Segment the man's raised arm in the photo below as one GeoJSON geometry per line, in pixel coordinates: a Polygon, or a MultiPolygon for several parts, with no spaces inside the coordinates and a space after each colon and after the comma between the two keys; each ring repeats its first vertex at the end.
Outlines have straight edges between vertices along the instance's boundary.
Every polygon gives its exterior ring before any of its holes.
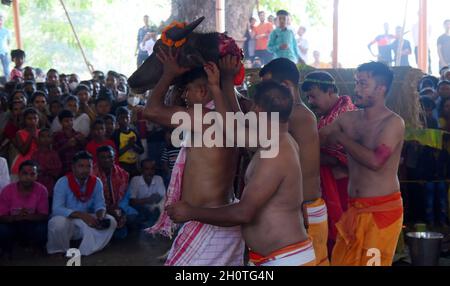
{"type": "Polygon", "coordinates": [[[174,106],[168,106],[164,103],[166,95],[174,79],[188,71],[190,69],[181,67],[177,64],[178,51],[174,51],[170,48],[166,53],[161,47],[157,53],[157,57],[164,66],[164,73],[155,87],[151,96],[146,105],[144,112],[145,117],[151,121],[165,126],[174,127],[172,123],[172,117],[175,113],[186,110],[180,107],[174,106]]]}

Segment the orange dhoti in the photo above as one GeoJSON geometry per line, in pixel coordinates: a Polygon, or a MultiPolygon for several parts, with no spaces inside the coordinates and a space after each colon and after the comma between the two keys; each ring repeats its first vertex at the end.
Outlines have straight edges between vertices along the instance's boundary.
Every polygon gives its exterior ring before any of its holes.
{"type": "Polygon", "coordinates": [[[319,199],[311,203],[305,203],[307,215],[308,215],[308,234],[312,237],[314,249],[316,257],[317,266],[329,266],[328,251],[327,245],[328,237],[328,219],[327,208],[324,199],[319,199]]]}
{"type": "Polygon", "coordinates": [[[261,255],[250,250],[249,255],[249,262],[250,266],[316,266],[316,261],[315,254],[312,242],[308,239],[309,240],[303,242],[288,246],[274,252],[267,256],[261,255]]]}
{"type": "Polygon", "coordinates": [[[337,240],[332,254],[331,265],[336,266],[370,266],[374,265],[383,266],[391,266],[400,234],[402,229],[403,221],[403,206],[400,191],[391,195],[380,197],[351,199],[348,211],[344,213],[340,220],[336,225],[338,232],[337,240]]]}

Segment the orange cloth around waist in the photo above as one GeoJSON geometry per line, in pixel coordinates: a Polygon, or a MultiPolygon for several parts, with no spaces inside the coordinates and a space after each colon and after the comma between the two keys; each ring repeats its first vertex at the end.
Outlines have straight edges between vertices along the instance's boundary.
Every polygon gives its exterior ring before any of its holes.
{"type": "Polygon", "coordinates": [[[249,252],[249,260],[256,265],[264,264],[265,263],[278,257],[296,250],[301,250],[304,248],[305,251],[309,249],[307,248],[313,244],[309,238],[308,240],[287,246],[279,250],[273,252],[267,256],[264,256],[255,252],[251,250],[249,252]]]}
{"type": "Polygon", "coordinates": [[[325,204],[325,202],[322,198],[318,198],[320,199],[317,199],[313,201],[311,201],[305,202],[306,207],[309,208],[319,207],[325,204]]]}
{"type": "Polygon", "coordinates": [[[374,221],[381,230],[391,225],[402,217],[403,213],[403,204],[400,191],[389,195],[381,197],[363,198],[350,199],[350,208],[342,216],[340,221],[336,225],[344,239],[348,242],[354,240],[355,231],[357,220],[357,215],[365,213],[372,213],[374,221]]]}

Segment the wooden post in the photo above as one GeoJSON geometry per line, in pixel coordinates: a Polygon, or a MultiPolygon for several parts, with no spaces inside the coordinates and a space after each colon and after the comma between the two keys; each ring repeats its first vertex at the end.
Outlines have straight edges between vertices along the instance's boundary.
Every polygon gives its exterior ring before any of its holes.
{"type": "Polygon", "coordinates": [[[225,31],[225,0],[216,0],[216,31],[222,33],[226,32],[225,31]]]}
{"type": "Polygon", "coordinates": [[[428,66],[428,38],[427,40],[428,35],[427,10],[427,0],[420,0],[419,9],[419,36],[418,59],[418,65],[421,70],[426,74],[428,70],[427,64],[428,66]]]}
{"type": "Polygon", "coordinates": [[[338,55],[339,35],[339,0],[334,0],[334,6],[333,27],[333,45],[332,60],[333,68],[338,68],[338,55]]]}
{"type": "Polygon", "coordinates": [[[12,4],[13,6],[14,28],[15,26],[15,35],[17,47],[19,49],[23,49],[21,37],[20,21],[19,4],[19,0],[13,0],[12,4]]]}

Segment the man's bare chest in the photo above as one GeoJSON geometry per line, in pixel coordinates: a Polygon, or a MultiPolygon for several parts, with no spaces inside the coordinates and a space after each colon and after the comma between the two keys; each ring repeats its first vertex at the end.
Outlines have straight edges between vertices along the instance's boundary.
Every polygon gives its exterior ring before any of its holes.
{"type": "Polygon", "coordinates": [[[372,149],[377,147],[379,143],[380,138],[385,125],[383,121],[375,122],[370,123],[364,120],[354,120],[353,124],[349,124],[349,126],[344,130],[349,137],[356,142],[368,148],[372,149]]]}

